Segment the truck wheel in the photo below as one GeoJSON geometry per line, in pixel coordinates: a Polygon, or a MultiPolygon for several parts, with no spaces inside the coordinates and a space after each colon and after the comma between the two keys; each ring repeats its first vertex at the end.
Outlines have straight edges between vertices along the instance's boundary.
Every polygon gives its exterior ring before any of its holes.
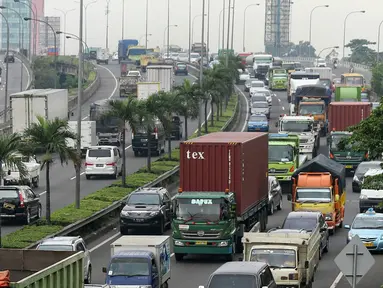
{"type": "Polygon", "coordinates": [[[91,278],[92,270],[91,266],[88,267],[88,271],[85,281],[84,279],[84,284],[91,284],[91,278]]]}
{"type": "Polygon", "coordinates": [[[185,255],[184,254],[176,253],[175,252],[175,257],[176,261],[182,261],[185,255]]]}

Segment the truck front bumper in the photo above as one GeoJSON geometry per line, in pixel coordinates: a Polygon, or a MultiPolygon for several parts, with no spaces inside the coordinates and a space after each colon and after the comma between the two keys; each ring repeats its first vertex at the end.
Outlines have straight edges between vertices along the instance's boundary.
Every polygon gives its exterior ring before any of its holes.
{"type": "Polygon", "coordinates": [[[345,166],[346,170],[353,170],[355,171],[358,166],[362,161],[358,162],[343,162],[334,160],[337,162],[345,166]]]}
{"type": "Polygon", "coordinates": [[[233,244],[232,239],[224,239],[206,240],[186,239],[188,240],[182,239],[173,239],[173,245],[174,253],[183,254],[220,254],[218,255],[233,254],[233,244]]]}

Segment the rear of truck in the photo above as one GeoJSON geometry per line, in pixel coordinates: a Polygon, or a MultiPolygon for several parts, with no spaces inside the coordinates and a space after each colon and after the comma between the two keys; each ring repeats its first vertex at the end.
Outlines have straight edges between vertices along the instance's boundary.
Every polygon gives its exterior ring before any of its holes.
{"type": "Polygon", "coordinates": [[[345,86],[337,85],[335,91],[335,101],[338,102],[360,102],[361,100],[362,87],[349,86],[345,86]]]}
{"type": "Polygon", "coordinates": [[[180,148],[180,185],[179,192],[174,198],[172,228],[173,246],[176,260],[181,261],[186,254],[216,254],[227,255],[228,259],[232,260],[235,253],[242,249],[241,239],[244,231],[248,231],[256,222],[260,222],[262,230],[266,229],[267,219],[268,184],[267,161],[267,133],[220,132],[209,134],[192,140],[192,142],[182,142],[180,148]]]}
{"type": "Polygon", "coordinates": [[[358,102],[355,103],[351,102],[334,102],[329,105],[329,112],[328,116],[329,120],[329,126],[330,134],[327,139],[327,143],[329,148],[329,157],[338,163],[343,164],[348,171],[355,170],[360,163],[368,160],[368,151],[362,152],[355,152],[350,145],[347,145],[343,148],[339,146],[340,143],[343,139],[351,137],[352,133],[347,131],[349,127],[359,124],[363,120],[370,116],[372,110],[370,103],[358,102]]]}

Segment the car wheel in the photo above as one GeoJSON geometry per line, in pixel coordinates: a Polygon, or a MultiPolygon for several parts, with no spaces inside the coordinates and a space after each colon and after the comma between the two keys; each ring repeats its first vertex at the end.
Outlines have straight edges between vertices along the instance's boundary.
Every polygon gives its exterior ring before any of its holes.
{"type": "Polygon", "coordinates": [[[281,198],[279,203],[277,207],[277,210],[282,210],[283,206],[283,202],[282,198],[281,198]]]}
{"type": "Polygon", "coordinates": [[[86,284],[91,284],[91,279],[92,269],[90,265],[88,268],[88,272],[86,278],[84,282],[86,284]]]}
{"type": "Polygon", "coordinates": [[[330,252],[329,251],[329,244],[330,240],[329,242],[329,237],[327,237],[326,244],[326,246],[325,246],[323,251],[326,253],[330,252]]]}
{"type": "Polygon", "coordinates": [[[165,231],[164,226],[164,221],[165,223],[164,219],[161,219],[158,227],[158,233],[159,235],[163,235],[164,233],[164,229],[165,231]]]}
{"type": "Polygon", "coordinates": [[[91,179],[91,176],[90,175],[86,175],[86,179],[89,180],[91,179]]]}
{"type": "Polygon", "coordinates": [[[268,213],[269,215],[273,215],[274,213],[274,203],[272,202],[268,205],[270,205],[268,213]]]}
{"type": "Polygon", "coordinates": [[[31,222],[31,217],[29,209],[26,211],[25,222],[25,224],[29,225],[31,222]]]}
{"type": "Polygon", "coordinates": [[[41,219],[42,215],[42,208],[40,204],[38,207],[37,216],[37,220],[41,219]]]}
{"type": "Polygon", "coordinates": [[[117,166],[116,168],[113,175],[112,176],[113,179],[117,179],[118,177],[118,171],[117,166]]]}

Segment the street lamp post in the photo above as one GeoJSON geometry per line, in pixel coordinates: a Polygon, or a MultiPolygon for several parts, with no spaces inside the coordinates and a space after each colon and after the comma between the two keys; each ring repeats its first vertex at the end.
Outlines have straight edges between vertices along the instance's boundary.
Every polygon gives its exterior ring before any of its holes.
{"type": "MultiPolygon", "coordinates": [[[[57,36],[55,31],[51,24],[50,24],[46,21],[38,19],[28,18],[30,17],[25,17],[24,20],[27,21],[35,21],[46,24],[51,30],[53,32],[54,38],[55,58],[54,56],[55,69],[56,74],[57,72],[57,36]]],[[[57,84],[56,77],[54,79],[54,86],[55,90],[57,88],[57,84]]]]}
{"type": "MultiPolygon", "coordinates": [[[[178,27],[178,25],[168,25],[170,26],[166,26],[164,30],[163,41],[163,45],[165,48],[165,41],[167,38],[166,37],[166,33],[168,29],[169,31],[170,27],[178,27]]],[[[169,49],[165,50],[167,51],[167,54],[169,58],[169,49]]],[[[167,39],[167,45],[169,46],[169,43],[167,39]]]]}
{"type": "Polygon", "coordinates": [[[192,24],[192,29],[191,38],[193,44],[194,41],[194,26],[196,18],[203,16],[207,16],[207,14],[198,14],[200,15],[196,15],[193,19],[192,24]]]}
{"type": "MultiPolygon", "coordinates": [[[[30,28],[29,39],[29,52],[28,50],[30,62],[32,62],[33,57],[34,53],[34,45],[32,42],[32,33],[34,34],[34,38],[36,38],[35,31],[35,25],[34,24],[32,29],[32,23],[30,23],[29,28],[30,28]]],[[[19,0],[14,0],[15,3],[19,3],[24,5],[28,8],[29,8],[34,19],[36,19],[36,14],[31,5],[27,4],[29,3],[22,2],[19,0]]]]}
{"type": "MultiPolygon", "coordinates": [[[[206,58],[207,62],[205,63],[209,63],[209,54],[210,36],[210,0],[207,0],[207,32],[206,49],[206,58]]],[[[202,42],[202,50],[204,46],[202,42]]]]}
{"type": "MultiPolygon", "coordinates": [[[[227,38],[226,55],[226,65],[228,68],[229,52],[228,54],[229,48],[230,32],[230,9],[228,9],[228,23],[227,38]]],[[[231,7],[231,0],[229,0],[229,7],[231,7]]]]}
{"type": "Polygon", "coordinates": [[[81,1],[75,1],[75,3],[79,3],[83,6],[83,10],[84,16],[83,14],[84,19],[83,20],[84,26],[85,42],[87,42],[87,10],[90,5],[97,3],[97,0],[92,1],[88,3],[85,5],[83,4],[83,0],[79,0],[81,1]]]}
{"type": "MultiPolygon", "coordinates": [[[[68,30],[66,29],[67,17],[67,13],[71,12],[76,10],[77,9],[63,10],[57,8],[53,8],[56,10],[62,13],[64,16],[63,23],[64,21],[63,29],[64,31],[68,30]]],[[[65,57],[66,54],[66,37],[64,37],[63,46],[63,53],[65,57]]]]}
{"type": "Polygon", "coordinates": [[[170,28],[169,30],[170,22],[170,0],[167,0],[167,27],[168,25],[167,34],[167,54],[169,57],[169,50],[170,46],[169,48],[170,42],[170,28]]]}
{"type": "Polygon", "coordinates": [[[379,57],[380,49],[380,41],[381,31],[381,27],[383,23],[383,20],[382,20],[379,25],[378,30],[377,48],[377,56],[376,58],[377,64],[380,60],[380,55],[379,57]]]}
{"type": "MultiPolygon", "coordinates": [[[[328,5],[320,5],[315,7],[311,10],[310,14],[309,27],[309,42],[312,47],[311,41],[312,37],[312,16],[314,11],[319,8],[327,8],[330,6],[328,5]]],[[[312,49],[309,49],[309,57],[311,57],[311,53],[312,49]]]]}
{"type": "Polygon", "coordinates": [[[121,31],[121,40],[125,39],[124,38],[124,34],[125,18],[125,0],[122,0],[122,16],[121,14],[122,18],[121,31]]]}
{"type": "Polygon", "coordinates": [[[345,53],[345,47],[346,43],[345,45],[346,37],[346,26],[348,17],[353,14],[360,13],[365,13],[365,11],[363,10],[361,11],[353,11],[347,14],[344,20],[344,25],[343,42],[343,52],[342,61],[344,61],[345,53]]]}
{"type": "MultiPolygon", "coordinates": [[[[206,16],[205,11],[205,0],[202,0],[202,14],[198,16],[202,16],[201,40],[202,48],[203,49],[205,24],[205,17],[203,16],[206,16]]],[[[201,105],[198,105],[198,136],[201,136],[202,124],[202,120],[201,105]]],[[[203,88],[203,58],[201,58],[200,63],[200,67],[199,76],[200,86],[202,93],[204,93],[203,88]]],[[[194,26],[194,21],[197,16],[193,19],[193,26],[194,26]]],[[[207,122],[209,121],[205,121],[205,125],[207,125],[207,122]]],[[[194,27],[193,27],[193,31],[194,31],[194,27]]],[[[206,108],[205,111],[206,113],[206,108]]]]}
{"type": "MultiPolygon", "coordinates": [[[[9,49],[9,45],[10,29],[8,20],[3,13],[0,12],[0,14],[3,18],[6,24],[7,30],[7,35],[6,58],[7,60],[5,64],[6,64],[5,70],[6,70],[5,88],[4,107],[4,123],[6,123],[7,119],[8,101],[8,75],[9,68],[8,70],[9,63],[8,59],[9,49]]],[[[0,242],[0,246],[1,248],[1,244],[0,242]]]]}
{"type": "Polygon", "coordinates": [[[321,53],[325,51],[325,50],[332,49],[337,49],[340,47],[338,46],[332,46],[324,48],[318,53],[318,58],[320,58],[321,53]]]}
{"type": "MultiPolygon", "coordinates": [[[[225,46],[221,44],[221,20],[222,12],[224,16],[224,12],[226,9],[230,9],[227,7],[223,9],[222,9],[219,14],[219,22],[218,37],[218,48],[219,50],[219,46],[222,45],[221,49],[225,48],[223,47],[225,46]]],[[[232,9],[234,8],[232,7],[230,7],[231,8],[232,9]]],[[[223,29],[224,31],[224,26],[223,29]]],[[[223,44],[223,41],[222,42],[223,44]]]]}
{"type": "Polygon", "coordinates": [[[234,28],[235,24],[234,20],[235,12],[235,0],[233,0],[233,5],[232,20],[232,26],[231,30],[232,28],[231,35],[231,50],[235,49],[234,48],[233,46],[234,44],[234,28]]]}
{"type": "Polygon", "coordinates": [[[191,40],[191,36],[192,22],[191,24],[192,18],[192,4],[191,0],[189,0],[189,21],[188,28],[189,32],[188,47],[188,61],[190,64],[191,58],[191,44],[192,46],[191,40]]]}
{"type": "Polygon", "coordinates": [[[149,2],[150,1],[146,0],[146,17],[145,22],[146,20],[145,29],[145,49],[147,49],[148,41],[148,20],[149,14],[148,16],[149,12],[149,2]]]}
{"type": "Polygon", "coordinates": [[[106,10],[106,40],[105,38],[106,42],[106,48],[108,51],[109,47],[109,15],[110,9],[109,11],[110,0],[107,0],[106,3],[107,3],[106,10]]]}
{"type": "Polygon", "coordinates": [[[244,11],[243,20],[244,18],[243,27],[243,52],[247,51],[246,50],[245,42],[246,34],[246,15],[247,9],[253,6],[259,6],[260,4],[258,3],[256,4],[251,4],[245,7],[244,11]]]}
{"type": "MultiPolygon", "coordinates": [[[[225,45],[224,46],[225,40],[225,13],[223,13],[222,18],[222,42],[221,49],[224,49],[225,45]]],[[[225,9],[227,9],[226,6],[226,0],[223,0],[223,6],[222,11],[224,12],[225,9]]],[[[229,7],[230,9],[230,6],[229,7]]]]}
{"type": "MultiPolygon", "coordinates": [[[[5,9],[9,10],[13,12],[17,15],[19,16],[19,45],[23,51],[24,47],[24,26],[22,22],[23,18],[19,12],[14,9],[3,6],[0,6],[1,11],[2,10],[5,9]]],[[[20,73],[20,91],[23,91],[23,66],[21,63],[20,68],[21,66],[20,73]]],[[[8,73],[7,70],[6,73],[8,73]]]]}

